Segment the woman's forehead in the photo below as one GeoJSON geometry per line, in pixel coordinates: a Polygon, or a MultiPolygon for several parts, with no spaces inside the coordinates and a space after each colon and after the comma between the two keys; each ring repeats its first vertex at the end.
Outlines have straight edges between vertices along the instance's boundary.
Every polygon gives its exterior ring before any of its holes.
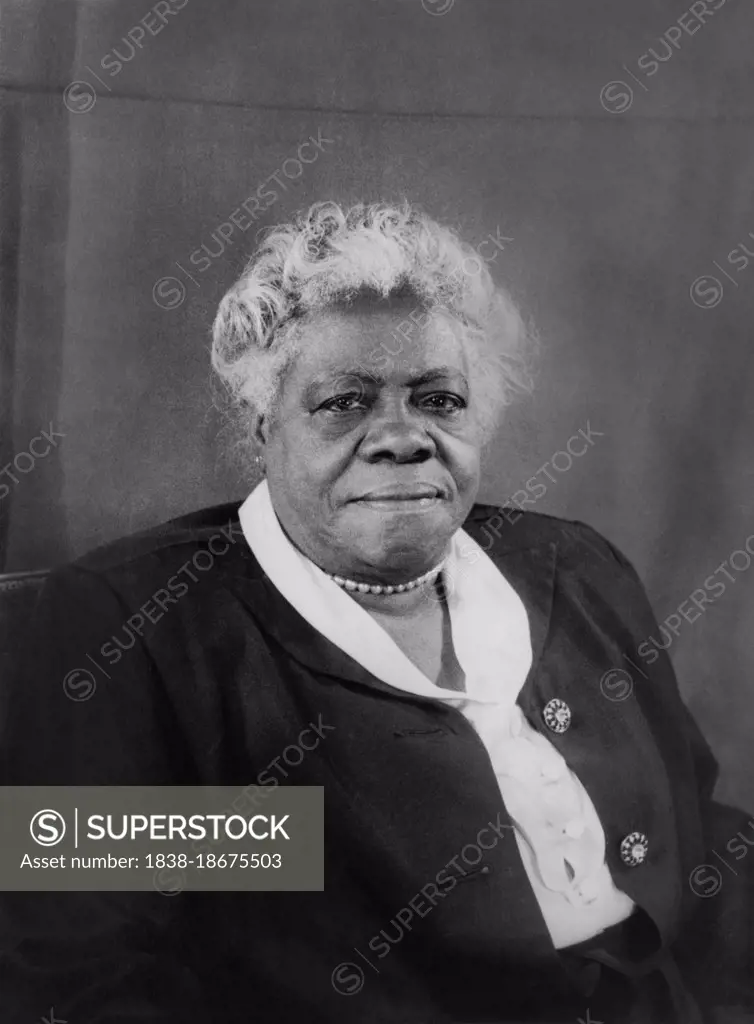
{"type": "Polygon", "coordinates": [[[382,303],[348,307],[315,314],[302,326],[299,350],[299,367],[319,376],[331,372],[356,372],[361,368],[375,377],[392,377],[396,375],[418,375],[440,369],[444,374],[465,372],[466,359],[458,325],[446,317],[428,313],[414,301],[399,300],[392,304],[382,303]]]}

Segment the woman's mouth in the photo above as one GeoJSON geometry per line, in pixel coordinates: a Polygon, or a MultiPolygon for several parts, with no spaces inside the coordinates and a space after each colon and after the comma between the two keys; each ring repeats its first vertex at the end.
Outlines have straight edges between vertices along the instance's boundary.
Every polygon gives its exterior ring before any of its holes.
{"type": "Polygon", "coordinates": [[[385,497],[367,496],[357,500],[357,504],[380,511],[396,511],[409,513],[425,510],[441,503],[443,499],[438,495],[430,496],[422,496],[413,497],[409,496],[393,497],[385,497]]]}
{"type": "Polygon", "coordinates": [[[411,484],[385,487],[368,492],[356,499],[357,503],[365,507],[378,511],[394,511],[406,513],[424,511],[431,508],[444,500],[444,496],[439,487],[427,484],[411,484]]]}

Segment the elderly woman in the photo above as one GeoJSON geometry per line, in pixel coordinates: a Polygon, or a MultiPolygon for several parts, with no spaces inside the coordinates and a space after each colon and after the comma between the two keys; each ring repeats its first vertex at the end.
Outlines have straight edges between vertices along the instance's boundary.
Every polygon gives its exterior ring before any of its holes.
{"type": "Polygon", "coordinates": [[[742,870],[725,892],[708,900],[713,847],[744,829],[740,814],[711,803],[716,763],[683,705],[666,653],[617,693],[610,680],[657,626],[639,579],[625,557],[588,526],[526,511],[476,505],[481,454],[510,395],[524,384],[527,331],[517,309],[473,251],[451,232],[409,207],[318,205],[293,224],[275,229],[221,304],[214,328],[213,363],[237,403],[244,434],[264,465],[264,478],[243,503],[198,512],[90,554],[50,577],[2,740],[2,782],[9,784],[323,786],[326,800],[326,880],[324,893],[20,894],[5,897],[6,930],[0,954],[3,1018],[11,1024],[36,1021],[50,1006],[69,1023],[286,1021],[417,1022],[523,1021],[661,1024],[743,1020],[751,1004],[751,888],[742,870]],[[108,669],[93,700],[69,701],[60,678],[94,651],[108,669]],[[305,729],[317,738],[300,758],[283,756],[305,729]]]}

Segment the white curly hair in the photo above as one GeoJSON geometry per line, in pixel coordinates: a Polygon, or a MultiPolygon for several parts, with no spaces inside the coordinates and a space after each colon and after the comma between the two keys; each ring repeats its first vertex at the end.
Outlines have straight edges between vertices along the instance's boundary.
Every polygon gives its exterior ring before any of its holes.
{"type": "Polygon", "coordinates": [[[347,304],[364,293],[386,298],[398,295],[415,297],[421,311],[448,316],[458,325],[470,368],[470,389],[483,440],[489,440],[502,410],[516,392],[530,390],[529,360],[535,336],[506,290],[496,286],[483,259],[451,229],[442,226],[412,205],[358,204],[346,209],[333,202],[320,202],[296,217],[295,222],[271,228],[239,279],[222,298],[213,326],[212,365],[226,387],[235,409],[241,416],[243,433],[250,444],[258,418],[272,413],[284,375],[298,349],[307,315],[347,304]]]}

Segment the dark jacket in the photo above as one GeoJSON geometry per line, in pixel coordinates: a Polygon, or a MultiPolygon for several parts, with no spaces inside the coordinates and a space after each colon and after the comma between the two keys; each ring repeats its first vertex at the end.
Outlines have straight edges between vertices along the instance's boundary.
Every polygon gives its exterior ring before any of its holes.
{"type": "Polygon", "coordinates": [[[547,736],[582,780],[603,823],[612,878],[639,906],[648,936],[628,961],[600,952],[602,966],[576,973],[553,947],[512,837],[496,844],[479,868],[449,873],[433,909],[403,928],[397,915],[490,821],[510,824],[486,750],[459,710],[395,690],[374,677],[310,626],[268,581],[240,533],[236,504],[199,512],[95,552],[53,575],[22,643],[0,748],[2,784],[171,785],[323,785],[326,817],[324,893],[1,894],[4,922],[0,947],[0,1012],[6,1024],[32,1024],[50,1011],[73,1024],[148,1022],[219,1024],[278,1021],[427,1022],[644,1020],[631,1001],[649,976],[678,1000],[691,992],[705,1015],[722,1006],[754,1006],[748,981],[752,965],[752,859],[710,899],[708,865],[740,829],[753,838],[744,815],[711,802],[717,765],[682,701],[668,657],[642,662],[636,649],[658,630],[641,583],[627,560],[589,527],[531,512],[511,523],[489,506],[476,506],[464,527],[487,551],[520,595],[530,616],[534,661],[518,701],[532,726],[547,736]],[[323,741],[298,764],[282,754],[311,723],[319,726],[323,741]],[[633,831],[647,836],[648,857],[635,867],[623,862],[620,843],[633,831]],[[571,710],[570,726],[560,734],[547,727],[542,711],[556,697],[571,710]],[[610,1017],[599,1018],[602,979],[639,974],[616,988],[610,1017]],[[71,700],[62,686],[92,685],[72,670],[90,670],[97,689],[88,700],[71,700]]]}

